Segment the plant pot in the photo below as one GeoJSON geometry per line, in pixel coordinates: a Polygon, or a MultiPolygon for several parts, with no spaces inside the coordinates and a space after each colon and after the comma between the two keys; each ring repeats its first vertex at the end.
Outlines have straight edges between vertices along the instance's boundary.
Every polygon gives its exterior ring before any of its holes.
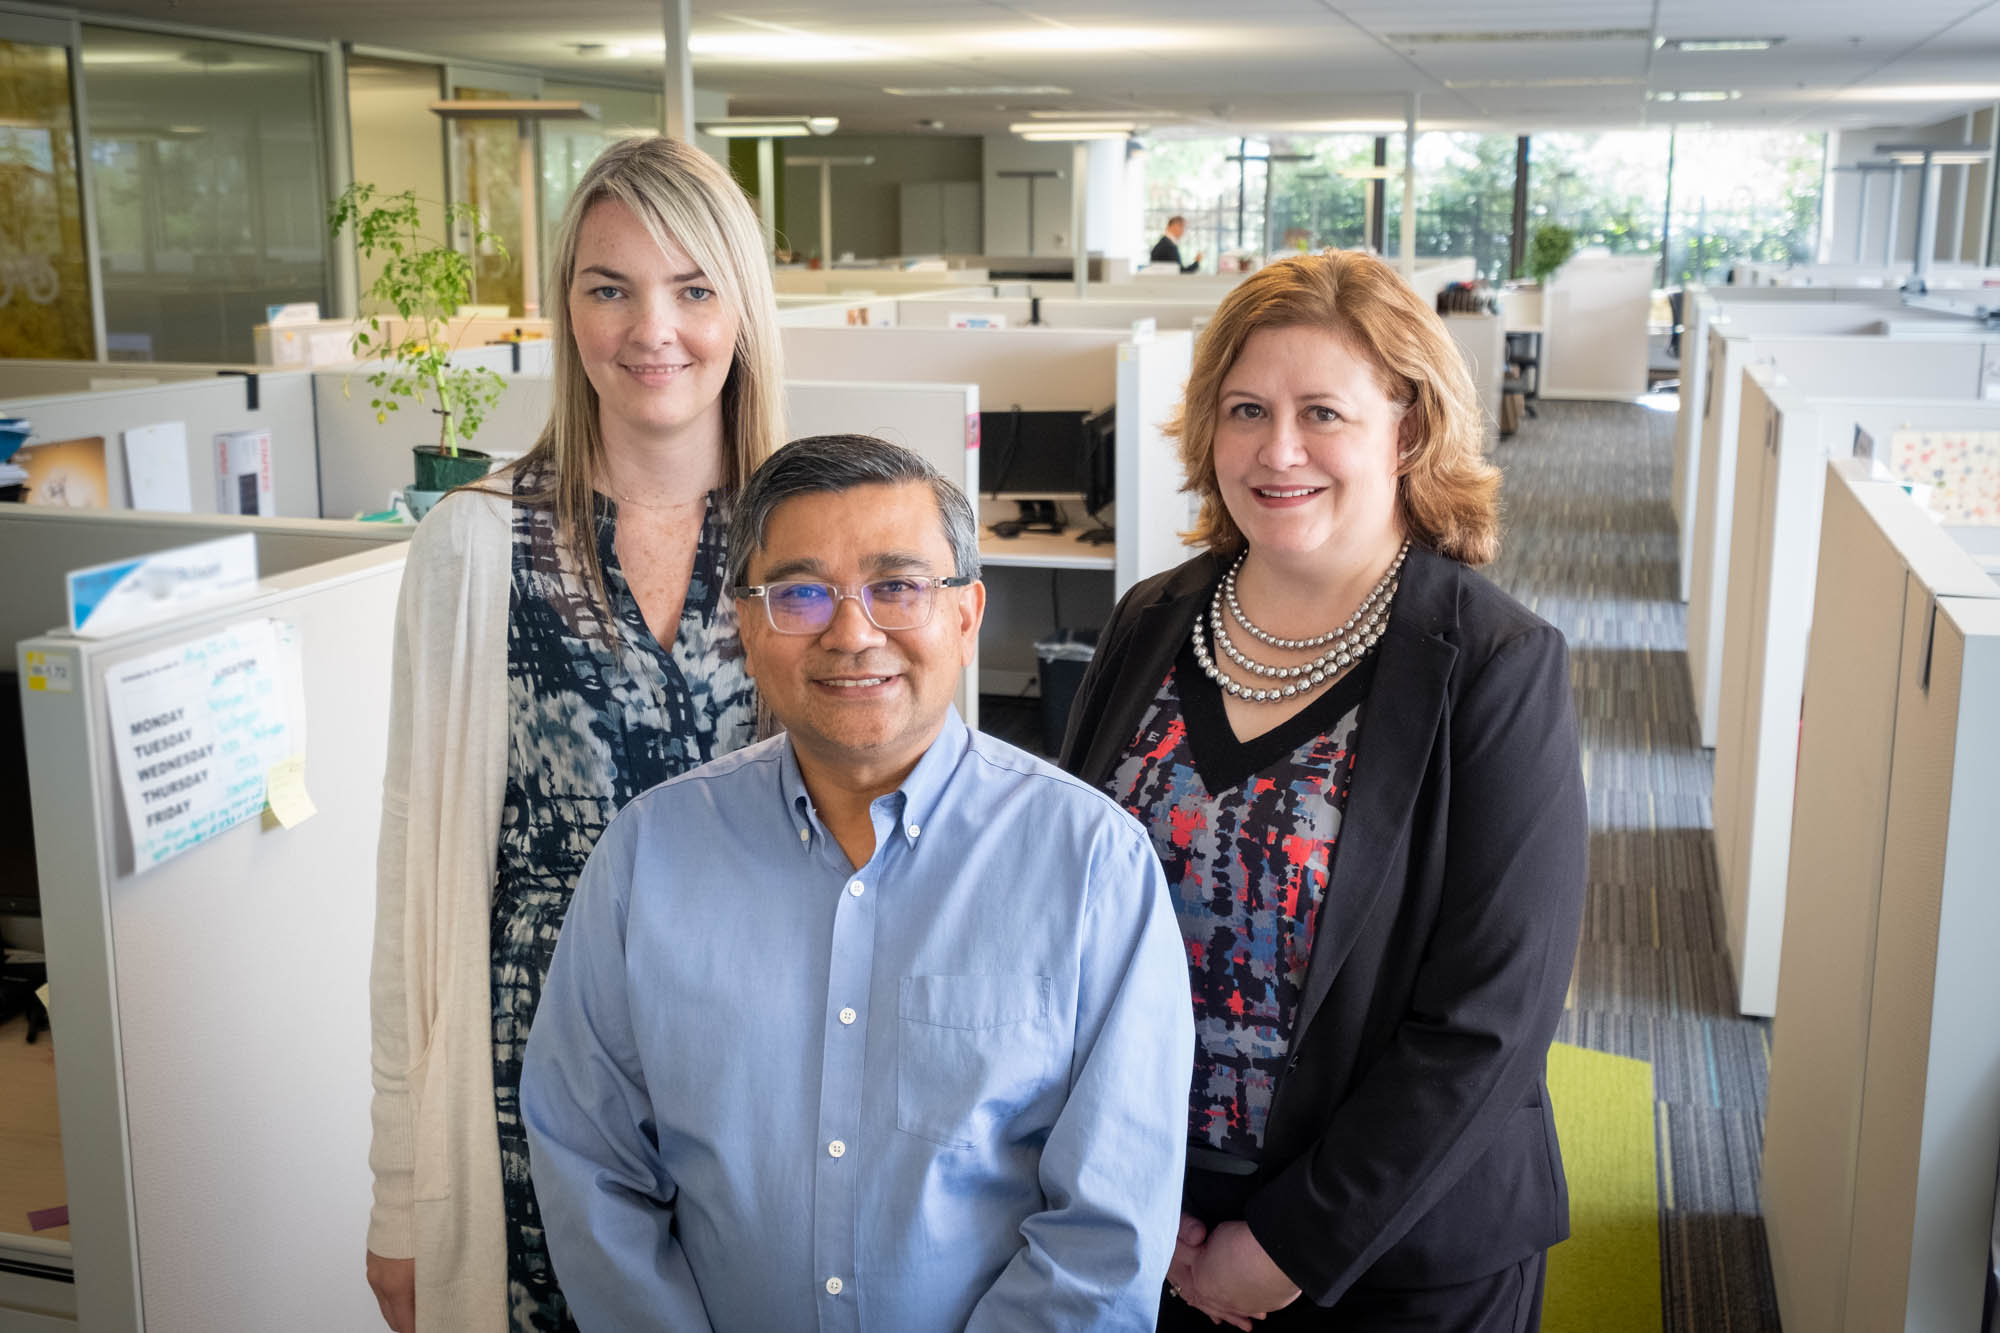
{"type": "Polygon", "coordinates": [[[421,491],[446,491],[478,480],[488,474],[493,463],[492,455],[460,446],[455,456],[444,453],[440,447],[434,445],[414,446],[414,489],[421,491]]]}

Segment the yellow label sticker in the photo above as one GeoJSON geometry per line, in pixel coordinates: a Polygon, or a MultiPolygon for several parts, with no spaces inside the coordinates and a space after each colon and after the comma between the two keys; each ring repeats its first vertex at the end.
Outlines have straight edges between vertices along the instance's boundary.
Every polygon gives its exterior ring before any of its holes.
{"type": "Polygon", "coordinates": [[[27,668],[26,687],[31,692],[68,693],[74,690],[76,658],[70,653],[29,650],[25,655],[27,668]]]}

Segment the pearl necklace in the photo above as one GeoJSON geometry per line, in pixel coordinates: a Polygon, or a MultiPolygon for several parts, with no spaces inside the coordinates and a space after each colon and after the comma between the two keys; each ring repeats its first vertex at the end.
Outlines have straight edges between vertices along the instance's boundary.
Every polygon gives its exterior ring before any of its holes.
{"type": "Polygon", "coordinates": [[[1269,687],[1245,685],[1223,672],[1210,653],[1199,616],[1192,627],[1191,638],[1195,657],[1205,674],[1228,693],[1255,703],[1281,701],[1308,692],[1359,662],[1379,642],[1399,581],[1397,577],[1410,545],[1406,540],[1389,568],[1344,624],[1312,639],[1289,640],[1270,635],[1252,623],[1243,612],[1235,594],[1235,579],[1245,556],[1239,556],[1212,598],[1207,619],[1216,645],[1235,665],[1274,682],[1269,687]],[[1327,645],[1327,650],[1311,662],[1282,668],[1253,660],[1240,651],[1229,637],[1223,615],[1225,604],[1231,617],[1254,637],[1273,646],[1302,649],[1327,645]]]}

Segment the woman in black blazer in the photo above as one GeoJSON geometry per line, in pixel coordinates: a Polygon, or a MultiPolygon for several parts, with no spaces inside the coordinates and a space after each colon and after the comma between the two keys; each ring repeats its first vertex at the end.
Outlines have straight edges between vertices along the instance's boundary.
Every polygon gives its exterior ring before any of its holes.
{"type": "Polygon", "coordinates": [[[1497,550],[1497,471],[1482,458],[1480,417],[1459,352],[1434,313],[1379,259],[1345,252],[1284,259],[1240,284],[1202,335],[1175,432],[1201,515],[1193,538],[1205,553],[1130,590],[1112,614],[1073,713],[1063,761],[1147,823],[1172,882],[1190,959],[1198,1032],[1183,1218],[1161,1328],[1410,1329],[1517,1333],[1539,1327],[1545,1249],[1567,1235],[1567,1195],[1545,1083],[1546,1054],[1572,970],[1587,872],[1587,822],[1563,637],[1472,570],[1497,550]]]}

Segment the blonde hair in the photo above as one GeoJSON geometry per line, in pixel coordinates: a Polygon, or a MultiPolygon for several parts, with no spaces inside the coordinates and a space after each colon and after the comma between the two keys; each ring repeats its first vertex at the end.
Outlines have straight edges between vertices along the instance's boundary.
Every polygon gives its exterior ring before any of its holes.
{"type": "Polygon", "coordinates": [[[1404,527],[1411,540],[1447,557],[1477,566],[1494,560],[1499,549],[1498,470],[1482,456],[1484,425],[1464,358],[1439,318],[1390,265],[1364,252],[1330,251],[1279,259],[1246,279],[1226,297],[1198,341],[1181,408],[1165,430],[1176,439],[1186,479],[1183,489],[1200,497],[1200,514],[1186,540],[1216,552],[1233,552],[1245,538],[1222,503],[1214,462],[1214,441],[1221,386],[1250,335],[1263,328],[1310,327],[1334,333],[1373,365],[1386,395],[1403,409],[1397,497],[1404,527]]]}
{"type": "Polygon", "coordinates": [[[711,157],[683,141],[662,137],[633,137],[608,147],[585,172],[558,226],[543,305],[553,324],[553,399],[549,420],[531,451],[516,464],[514,472],[536,480],[516,501],[554,511],[558,542],[582,572],[600,608],[609,607],[595,533],[594,483],[604,458],[598,398],[578,351],[567,298],[574,276],[582,221],[591,208],[606,199],[624,205],[663,249],[670,238],[694,261],[723,305],[738,316],[733,360],[721,394],[724,439],[723,490],[731,498],[785,437],[782,353],[772,280],[759,220],[738,183],[711,157]]]}

